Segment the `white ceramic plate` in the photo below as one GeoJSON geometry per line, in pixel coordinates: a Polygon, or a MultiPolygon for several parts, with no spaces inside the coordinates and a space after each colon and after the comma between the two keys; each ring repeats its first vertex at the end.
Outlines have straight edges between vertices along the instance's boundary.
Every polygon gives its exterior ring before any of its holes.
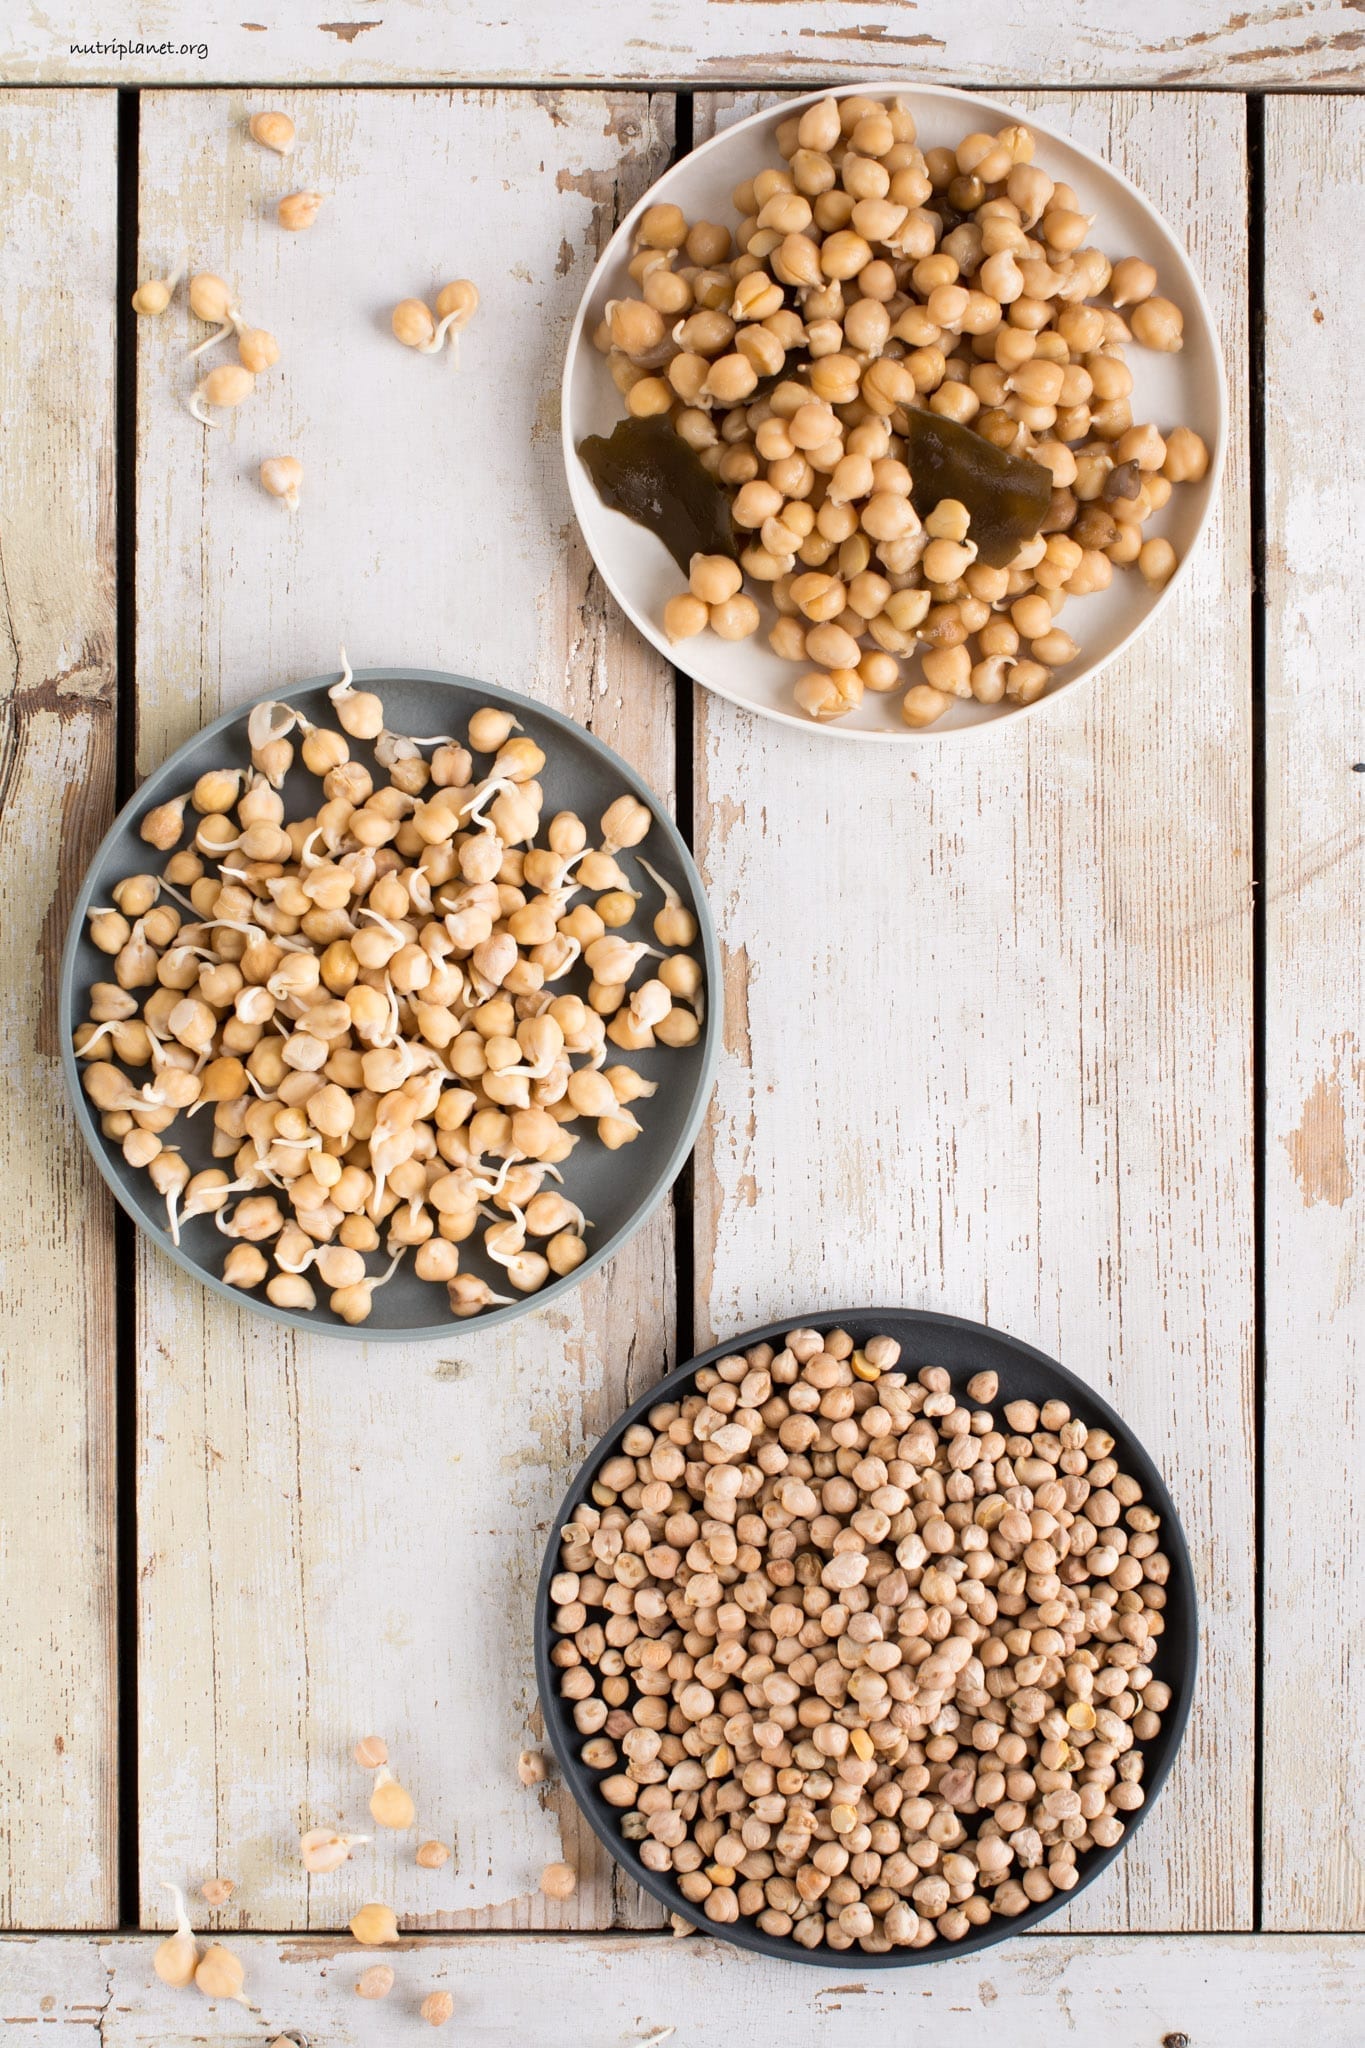
{"type": "MultiPolygon", "coordinates": [[[[1223,367],[1206,298],[1181,244],[1138,190],[1110,166],[1034,118],[994,101],[951,90],[875,81],[832,88],[834,95],[900,96],[914,112],[921,146],[955,145],[965,134],[1022,119],[1039,138],[1035,161],[1058,181],[1069,182],[1095,220],[1089,241],[1113,256],[1139,254],[1156,266],[1160,290],[1184,312],[1184,349],[1169,356],[1131,345],[1127,357],[1135,377],[1134,419],[1195,428],[1210,448],[1210,467],[1202,483],[1180,485],[1146,531],[1170,538],[1181,564],[1163,592],[1153,593],[1134,570],[1117,573],[1108,590],[1072,602],[1064,619],[1083,651],[1028,711],[1044,711],[1128,647],[1180,586],[1216,499],[1225,451],[1227,402],[1223,367]]],[[[790,695],[799,668],[770,652],[765,636],[775,614],[752,583],[765,615],[758,636],[729,644],[708,633],[671,646],[659,624],[666,599],[684,586],[676,566],[657,537],[602,503],[576,448],[587,435],[609,434],[622,413],[621,400],[590,337],[609,300],[634,290],[627,273],[636,221],[648,205],[664,200],[678,204],[690,222],[703,217],[735,225],[731,190],[766,165],[781,165],[774,135],[780,122],[827,95],[821,92],[785,101],[724,131],[673,166],[625,217],[593,273],[571,331],[562,390],[563,449],[572,501],[589,549],[606,584],[634,624],[668,660],[722,696],[765,716],[811,729],[790,695]]],[[[858,712],[820,729],[845,738],[917,744],[983,732],[998,719],[1025,715],[1021,708],[959,703],[931,728],[911,732],[899,722],[899,692],[866,696],[858,712]]]]}

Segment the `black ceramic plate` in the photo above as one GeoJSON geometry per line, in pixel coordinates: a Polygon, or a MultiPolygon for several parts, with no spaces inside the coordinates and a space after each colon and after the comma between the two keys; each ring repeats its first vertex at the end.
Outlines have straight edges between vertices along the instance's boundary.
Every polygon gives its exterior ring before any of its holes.
{"type": "Polygon", "coordinates": [[[594,1830],[617,1861],[670,1912],[680,1915],[707,1934],[775,1958],[829,1968],[834,1956],[846,1956],[858,1969],[911,1967],[978,1952],[1031,1928],[1061,1910],[1122,1854],[1162,1788],[1183,1738],[1195,1680],[1198,1654],[1196,1605],[1189,1551],[1175,1508],[1159,1470],[1135,1435],[1102,1397],[1048,1356],[1003,1333],[961,1318],[924,1311],[861,1309],[796,1314],[712,1348],[652,1387],[626,1410],[585,1461],[561,1504],[542,1565],[534,1620],[537,1678],[545,1725],[565,1780],[594,1830]],[[1145,1500],[1161,1517],[1161,1548],[1170,1561],[1164,1631],[1153,1664],[1154,1675],[1171,1686],[1171,1701],[1157,1738],[1143,1745],[1145,1803],[1131,1819],[1119,1845],[1084,1856],[1077,1886],[1010,1918],[998,1917],[955,1944],[940,1939],[925,1949],[898,1949],[882,1954],[803,1947],[790,1938],[768,1936],[749,1920],[719,1926],[683,1897],[669,1876],[647,1870],[596,1788],[608,1772],[585,1767],[568,1703],[560,1698],[548,1655],[555,1639],[550,1626],[549,1584],[558,1567],[559,1530],[586,1497],[596,1472],[618,1449],[625,1430],[659,1402],[681,1398],[699,1368],[800,1327],[846,1330],[860,1345],[879,1332],[896,1338],[902,1346],[901,1366],[911,1374],[925,1366],[945,1367],[959,1396],[972,1374],[990,1369],[1000,1377],[996,1409],[1013,1400],[1064,1399],[1079,1419],[1104,1426],[1113,1435],[1119,1467],[1141,1483],[1145,1500]]]}

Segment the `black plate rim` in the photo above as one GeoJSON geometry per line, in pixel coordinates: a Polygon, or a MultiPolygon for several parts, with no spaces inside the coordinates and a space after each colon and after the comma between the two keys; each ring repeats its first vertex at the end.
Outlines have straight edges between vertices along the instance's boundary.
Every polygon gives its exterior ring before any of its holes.
{"type": "MultiPolygon", "coordinates": [[[[920,1308],[818,1309],[789,1315],[711,1347],[678,1367],[640,1395],[620,1415],[581,1462],[551,1525],[537,1586],[533,1622],[535,1668],[543,1724],[563,1778],[581,1812],[612,1858],[658,1902],[711,1938],[778,1960],[829,1969],[847,1960],[859,1969],[914,1968],[974,1955],[1028,1931],[1067,1907],[1124,1853],[1156,1803],[1183,1744],[1199,1669],[1199,1616],[1189,1544],[1163,1474],[1136,1434],[1102,1394],[1047,1354],[1006,1332],[968,1318],[920,1308]],[[577,1735],[560,1703],[550,1662],[549,1583],[558,1568],[559,1530],[585,1495],[594,1473],[614,1450],[624,1432],[658,1402],[674,1399],[696,1372],[720,1359],[803,1327],[871,1335],[891,1324],[954,1332],[1050,1375],[1085,1419],[1102,1422],[1162,1519],[1162,1547],[1171,1562],[1171,1585],[1179,1584],[1179,1626],[1167,1652],[1173,1700],[1163,1719],[1163,1755],[1144,1786],[1147,1797],[1116,1846],[1090,1853],[1078,1885],[1009,1919],[992,1922],[956,1943],[938,1941],[925,1949],[873,1954],[859,1950],[806,1949],[790,1938],[771,1936],[742,1921],[723,1926],[711,1921],[660,1874],[647,1870],[595,1795],[596,1782],[606,1774],[584,1766],[576,1751],[577,1735]]],[[[973,1370],[989,1370],[993,1361],[985,1358],[973,1370]]]]}

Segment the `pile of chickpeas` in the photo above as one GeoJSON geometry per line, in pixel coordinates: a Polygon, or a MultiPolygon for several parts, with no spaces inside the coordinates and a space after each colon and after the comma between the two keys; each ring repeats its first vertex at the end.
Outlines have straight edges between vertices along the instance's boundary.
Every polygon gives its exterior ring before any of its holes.
{"type": "Polygon", "coordinates": [[[545,753],[508,711],[489,705],[472,714],[465,744],[446,734],[421,742],[388,730],[380,697],[354,687],[349,670],[329,694],[339,729],[310,722],[294,704],[260,703],[246,721],[253,768],[208,770],[187,794],[149,809],[141,838],[167,856],[161,873],[130,874],[87,916],[90,943],[110,960],[110,979],[95,981],[73,1043],[102,1132],[164,1197],[173,1240],[192,1217],[211,1216],[224,1241],[223,1280],[295,1311],[316,1308],[318,1280],[335,1315],[358,1324],[407,1253],[418,1278],[445,1286],[453,1316],[471,1317],[572,1272],[587,1258],[589,1221],[557,1184],[585,1125],[613,1152],[640,1135],[636,1109],[658,1086],[613,1054],[692,1046],[700,1039],[703,988],[695,914],[637,852],[655,822],[647,805],[625,793],[602,814],[598,843],[573,812],[543,820],[545,753]],[[296,758],[321,788],[288,818],[283,786],[296,758]],[[182,1148],[204,1108],[213,1164],[196,1171],[182,1148]],[[651,941],[627,935],[645,889],[655,903],[651,941]],[[461,1263],[480,1226],[485,1273],[461,1263]],[[628,851],[645,874],[642,888],[617,858],[628,851]]]}
{"type": "Polygon", "coordinates": [[[738,641],[757,631],[763,615],[742,580],[768,592],[777,615],[768,636],[774,651],[798,669],[795,700],[814,719],[842,718],[871,693],[902,691],[901,716],[912,729],[932,725],[958,700],[1026,705],[1081,651],[1059,618],[1069,599],[1106,588],[1116,567],[1135,566],[1153,589],[1165,585],[1177,565],[1171,541],[1144,532],[1179,483],[1204,477],[1210,456],[1197,432],[1134,419],[1127,343],[1169,353],[1182,347],[1183,317],[1143,258],[1112,259],[1085,242],[1091,224],[1075,191],[1033,163],[1034,135],[1022,124],[966,136],[955,149],[918,147],[914,117],[901,101],[829,97],[776,128],[784,168],[764,168],[733,192],[739,227],[687,220],[676,204],[653,204],[641,216],[629,273],[640,294],[613,300],[593,336],[633,417],[664,416],[731,497],[741,556],[694,557],[687,590],[669,600],[662,624],[674,642],[708,630],[738,641]],[[917,515],[905,440],[907,408],[925,408],[1050,471],[1053,495],[1040,529],[1002,568],[979,561],[966,506],[952,499],[917,515]]]}
{"type": "Polygon", "coordinates": [[[896,1340],[801,1328],[697,1371],[692,1390],[629,1427],[561,1534],[560,1571],[551,1584],[552,1663],[599,1794],[649,1870],[672,1878],[688,1907],[722,1926],[744,1919],[804,1946],[883,1952],[950,1941],[1075,1888],[1088,1850],[1113,1848],[1144,1801],[1142,1744],[1157,1736],[1172,1690],[1155,1676],[1169,1573],[1157,1514],[1116,1463],[1112,1436],[1079,1420],[1063,1401],[1008,1400],[996,1418],[997,1375],[977,1373],[958,1398],[945,1369],[901,1370],[896,1340]]]}

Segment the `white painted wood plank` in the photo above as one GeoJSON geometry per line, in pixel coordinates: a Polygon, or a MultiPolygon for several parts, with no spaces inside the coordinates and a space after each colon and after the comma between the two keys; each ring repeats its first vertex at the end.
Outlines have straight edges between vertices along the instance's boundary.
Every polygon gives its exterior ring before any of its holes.
{"type": "Polygon", "coordinates": [[[812,83],[902,73],[909,79],[1002,86],[1022,81],[1119,86],[1202,83],[1262,90],[1295,86],[1359,86],[1365,42],[1352,0],[1305,0],[1299,5],[1234,6],[1233,0],[1155,0],[1138,10],[1119,0],[1094,0],[1082,10],[1016,8],[1003,34],[1000,9],[989,0],[783,0],[655,0],[628,17],[610,0],[576,0],[569,9],[541,0],[515,8],[482,11],[466,0],[365,0],[345,7],[273,10],[199,5],[193,0],[145,0],[134,19],[98,16],[81,0],[16,0],[0,33],[0,74],[16,80],[139,83],[450,83],[487,82],[812,83]]]}
{"type": "Polygon", "coordinates": [[[1365,771],[1365,689],[1359,655],[1365,612],[1354,564],[1365,536],[1365,455],[1339,415],[1331,369],[1354,344],[1365,287],[1365,259],[1353,231],[1365,167],[1365,110],[1357,100],[1270,102],[1266,119],[1266,782],[1265,1457],[1264,1880],[1266,1925],[1278,1928],[1365,1926],[1365,1795],[1357,1766],[1365,1731],[1362,1703],[1365,1554],[1359,1499],[1365,1440],[1359,1401],[1365,1358],[1365,977],[1359,931],[1365,894],[1365,771]]]}
{"type": "Polygon", "coordinates": [[[699,852],[728,953],[727,1050],[697,1169],[696,1318],[720,1337],[794,1310],[896,1301],[979,1317],[1041,1346],[1108,1394],[1164,1468],[1191,1540],[1202,1605],[1204,1664],[1189,1734],[1170,1788],[1128,1853],[1070,1912],[1080,1928],[1242,1928],[1252,1924],[1253,1578],[1249,596],[1246,547],[1244,108],[1230,96],[1092,95],[1022,100],[1120,165],[1188,235],[1223,337],[1233,390],[1233,438],[1223,504],[1191,582],[1134,654],[1043,717],[923,752],[864,749],[753,719],[717,699],[699,697],[699,852]]]}
{"type": "Polygon", "coordinates": [[[112,93],[10,92],[0,96],[0,423],[0,987],[0,1062],[6,1097],[0,1136],[0,1522],[0,1925],[101,1925],[115,1916],[117,1857],[114,1532],[114,1311],[111,1207],[68,1108],[56,1030],[58,970],[70,904],[112,809],[115,747],[114,482],[113,478],[116,104],[112,93]]]}
{"type": "MultiPolygon", "coordinates": [[[[399,93],[274,95],[296,118],[300,146],[288,166],[245,139],[242,95],[149,94],[142,107],[142,234],[146,266],[169,262],[183,245],[237,284],[250,317],[279,335],[281,367],[220,430],[207,436],[183,411],[185,320],[180,308],[142,338],[139,458],[139,756],[146,768],[218,710],[278,679],[331,668],[343,637],[357,665],[409,662],[491,677],[567,708],[635,762],[668,801],[673,770],[672,697],[665,670],[608,613],[570,520],[557,443],[557,385],[565,329],[602,235],[667,157],[673,103],[637,95],[399,93]],[[463,367],[402,352],[387,330],[391,305],[464,273],[478,281],[484,303],[463,339],[463,367]],[[291,520],[254,482],[260,457],[285,451],[304,462],[303,505],[291,520]],[[328,195],[312,232],[282,235],[271,214],[276,194],[307,183],[328,195]]],[[[612,1869],[572,1807],[521,1788],[514,1763],[534,1718],[529,1602],[549,1521],[580,1450],[666,1358],[672,1331],[671,1223],[665,1208],[603,1276],[501,1339],[455,1324],[447,1343],[400,1351],[294,1338],[210,1298],[153,1252],[139,1263],[142,1859],[144,1915],[162,1917],[161,1879],[193,1883],[215,1871],[240,1883],[224,1924],[337,1926],[376,1892],[432,1924],[478,1909],[520,1926],[612,1920],[612,1869]],[[351,1760],[352,1743],[370,1730],[386,1736],[426,1832],[459,1846],[443,1872],[415,1869],[412,1838],[390,1838],[343,1874],[307,1885],[296,1858],[298,1828],[346,1816],[363,1827],[368,1786],[351,1760]],[[584,1878],[567,1909],[549,1908],[535,1888],[562,1841],[584,1878]]]]}
{"type": "MultiPolygon", "coordinates": [[[[1365,1995],[1365,1940],[1349,1937],[1039,1937],[1011,1942],[988,1954],[899,1971],[862,1971],[846,1956],[815,1967],[777,1964],[701,1938],[463,1936],[424,1937],[384,1952],[395,1970],[395,1988],[382,2004],[358,2000],[351,1987],[374,1953],[318,1938],[247,1937],[231,1945],[246,1967],[246,1989],[261,2011],[257,2039],[287,2028],[317,2048],[380,2048],[418,2038],[420,2001],[432,1989],[447,1989],[455,2003],[449,2038],[485,2048],[640,2048],[668,2037],[679,2048],[858,2048],[869,2039],[931,2041],[947,2048],[1049,2048],[1068,2038],[1115,2048],[1305,2048],[1359,2048],[1359,2010],[1365,1995]]],[[[53,1937],[0,1941],[0,2040],[56,2048],[177,2048],[244,2037],[249,2022],[236,2009],[156,1982],[147,1937],[53,1937]]]]}

